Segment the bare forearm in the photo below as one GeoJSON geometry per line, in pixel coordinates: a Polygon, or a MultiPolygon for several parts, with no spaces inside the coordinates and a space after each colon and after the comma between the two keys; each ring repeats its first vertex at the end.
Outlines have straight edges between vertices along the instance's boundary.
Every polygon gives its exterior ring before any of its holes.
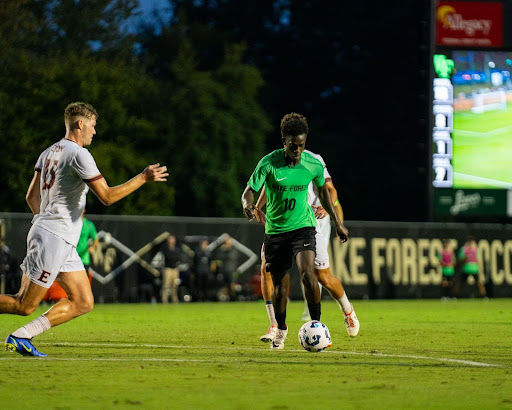
{"type": "Polygon", "coordinates": [[[248,185],[247,185],[242,195],[241,201],[243,209],[244,216],[249,220],[252,220],[255,216],[256,206],[255,208],[254,201],[254,190],[248,185]]]}
{"type": "Polygon", "coordinates": [[[114,187],[109,187],[104,178],[103,178],[87,183],[90,188],[104,205],[108,206],[118,201],[127,196],[142,186],[147,181],[142,172],[125,183],[114,187]]]}
{"type": "Polygon", "coordinates": [[[329,190],[325,189],[324,190],[320,189],[319,192],[319,198],[321,203],[323,207],[328,213],[333,220],[336,221],[336,225],[344,223],[343,222],[342,218],[340,218],[333,204],[329,190]]]}
{"type": "Polygon", "coordinates": [[[244,209],[254,204],[254,194],[253,190],[248,187],[244,190],[241,200],[242,204],[242,206],[244,209]]]}
{"type": "Polygon", "coordinates": [[[339,202],[338,198],[337,201],[336,199],[337,203],[334,207],[336,212],[341,222],[344,223],[344,213],[340,203],[339,202]]]}
{"type": "Polygon", "coordinates": [[[328,189],[331,200],[334,206],[335,211],[343,224],[344,221],[344,215],[343,210],[339,201],[338,194],[336,189],[332,183],[333,182],[326,182],[327,189],[328,189]]]}
{"type": "Polygon", "coordinates": [[[128,181],[120,185],[110,188],[107,192],[105,205],[110,205],[124,198],[132,193],[141,187],[146,181],[142,173],[134,177],[128,181]]]}

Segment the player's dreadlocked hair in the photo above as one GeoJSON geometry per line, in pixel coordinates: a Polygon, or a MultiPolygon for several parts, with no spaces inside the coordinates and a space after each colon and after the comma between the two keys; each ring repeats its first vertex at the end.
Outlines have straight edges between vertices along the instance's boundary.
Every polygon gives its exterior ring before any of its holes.
{"type": "Polygon", "coordinates": [[[281,121],[281,133],[282,137],[291,136],[297,136],[303,134],[307,135],[309,131],[308,125],[306,117],[300,114],[296,113],[289,113],[284,116],[281,121]]]}
{"type": "Polygon", "coordinates": [[[67,106],[65,110],[64,117],[65,123],[67,127],[74,123],[79,117],[84,117],[90,119],[94,117],[98,120],[98,114],[95,108],[91,105],[87,103],[83,102],[73,102],[67,106]]]}

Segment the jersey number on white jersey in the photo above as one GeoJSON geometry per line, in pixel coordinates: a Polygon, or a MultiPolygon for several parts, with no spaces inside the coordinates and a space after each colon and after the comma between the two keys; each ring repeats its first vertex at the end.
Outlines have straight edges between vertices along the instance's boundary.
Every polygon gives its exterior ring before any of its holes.
{"type": "Polygon", "coordinates": [[[50,189],[53,185],[55,181],[57,165],[58,164],[58,160],[53,160],[53,162],[51,166],[50,165],[51,160],[50,159],[46,159],[43,169],[43,185],[42,190],[50,189]]]}

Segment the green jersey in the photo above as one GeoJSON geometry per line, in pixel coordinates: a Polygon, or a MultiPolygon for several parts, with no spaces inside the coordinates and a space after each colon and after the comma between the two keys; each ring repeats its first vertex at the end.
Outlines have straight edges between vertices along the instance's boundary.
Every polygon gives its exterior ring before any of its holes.
{"type": "Polygon", "coordinates": [[[88,251],[89,245],[89,239],[95,240],[97,237],[97,232],[94,224],[89,220],[83,217],[83,224],[79,240],[77,246],[77,251],[84,265],[90,265],[90,255],[88,251]]]}
{"type": "Polygon", "coordinates": [[[261,159],[247,184],[255,191],[259,191],[264,184],[267,199],[266,208],[266,221],[265,230],[266,234],[276,234],[291,231],[305,227],[316,227],[316,222],[313,211],[308,202],[308,186],[312,180],[316,187],[324,186],[324,166],[320,161],[307,152],[302,152],[300,163],[294,166],[287,164],[285,158],[284,149],[279,149],[272,152],[261,159]]]}
{"type": "Polygon", "coordinates": [[[462,272],[465,274],[478,275],[479,271],[478,258],[479,258],[478,251],[477,247],[463,246],[459,252],[459,258],[464,261],[462,268],[462,272]]]}

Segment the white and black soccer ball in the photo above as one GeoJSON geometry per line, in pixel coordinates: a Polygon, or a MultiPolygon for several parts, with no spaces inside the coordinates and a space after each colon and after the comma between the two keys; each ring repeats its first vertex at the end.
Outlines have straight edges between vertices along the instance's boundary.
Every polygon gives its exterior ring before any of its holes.
{"type": "Polygon", "coordinates": [[[307,322],[303,324],[299,331],[298,335],[299,341],[302,347],[306,350],[310,352],[319,352],[332,345],[332,342],[329,330],[325,324],[319,321],[313,320],[307,322]]]}

